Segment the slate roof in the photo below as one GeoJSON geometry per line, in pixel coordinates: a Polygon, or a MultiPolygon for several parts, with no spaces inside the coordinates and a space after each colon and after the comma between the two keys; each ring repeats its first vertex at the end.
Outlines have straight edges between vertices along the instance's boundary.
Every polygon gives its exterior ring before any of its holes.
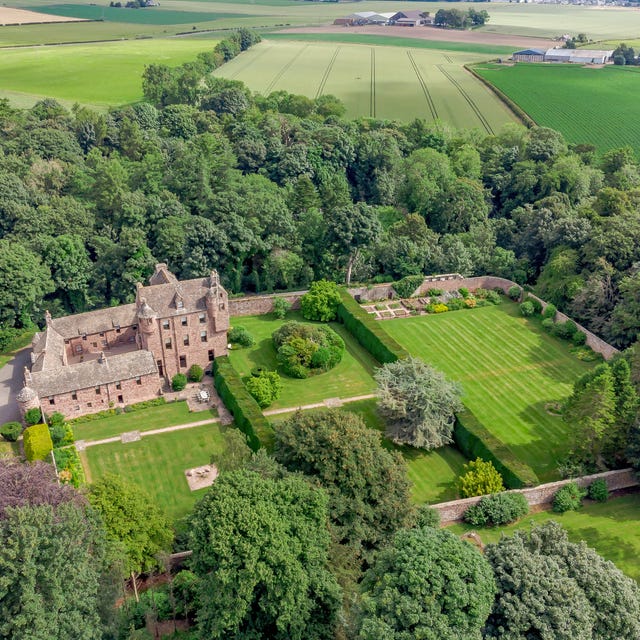
{"type": "Polygon", "coordinates": [[[523,50],[515,52],[511,55],[527,55],[532,56],[537,55],[544,56],[546,52],[544,51],[546,50],[534,49],[525,49],[527,50],[523,50]]]}
{"type": "Polygon", "coordinates": [[[43,333],[36,333],[32,341],[32,351],[31,355],[32,367],[32,371],[40,371],[44,369],[56,368],[64,366],[64,352],[65,348],[64,339],[57,331],[49,325],[43,333]]]}
{"type": "Polygon", "coordinates": [[[136,304],[127,304],[54,319],[52,321],[52,326],[64,339],[68,339],[79,336],[104,332],[119,327],[125,327],[137,324],[136,304]]]}
{"type": "Polygon", "coordinates": [[[138,288],[139,299],[144,299],[146,303],[155,313],[160,318],[206,310],[206,296],[209,291],[209,277],[205,277],[173,283],[152,285],[138,288]],[[179,307],[177,301],[182,300],[183,307],[179,307]]]}
{"type": "Polygon", "coordinates": [[[127,380],[150,374],[157,374],[157,367],[152,353],[145,350],[137,350],[108,357],[79,363],[44,371],[32,372],[32,380],[31,385],[38,393],[41,398],[99,386],[120,381],[127,380]]]}
{"type": "Polygon", "coordinates": [[[398,12],[392,16],[392,19],[397,21],[402,19],[415,20],[422,20],[425,16],[425,12],[421,10],[407,10],[398,12]]]}

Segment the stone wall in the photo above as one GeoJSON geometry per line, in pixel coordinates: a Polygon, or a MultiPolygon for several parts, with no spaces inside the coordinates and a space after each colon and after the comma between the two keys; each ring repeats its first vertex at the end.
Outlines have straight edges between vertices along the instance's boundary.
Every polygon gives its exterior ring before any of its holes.
{"type": "Polygon", "coordinates": [[[229,298],[229,306],[230,316],[236,316],[259,315],[270,313],[273,311],[273,299],[280,297],[284,298],[290,302],[294,310],[300,308],[300,299],[307,291],[297,291],[299,292],[277,293],[279,294],[246,296],[241,298],[229,298]]]}
{"type": "MultiPolygon", "coordinates": [[[[637,474],[631,469],[611,471],[586,476],[575,480],[579,486],[586,487],[598,478],[604,478],[610,491],[632,487],[640,485],[637,474]]],[[[563,480],[525,489],[508,491],[511,493],[520,493],[524,495],[530,506],[550,506],[554,496],[560,487],[572,482],[572,480],[563,480]]],[[[441,524],[445,525],[462,520],[465,510],[480,501],[481,497],[474,497],[430,505],[440,513],[441,524]]]]}
{"type": "Polygon", "coordinates": [[[392,284],[379,284],[379,285],[355,287],[348,289],[349,294],[358,302],[367,302],[377,300],[384,300],[391,299],[397,296],[392,284]]]}

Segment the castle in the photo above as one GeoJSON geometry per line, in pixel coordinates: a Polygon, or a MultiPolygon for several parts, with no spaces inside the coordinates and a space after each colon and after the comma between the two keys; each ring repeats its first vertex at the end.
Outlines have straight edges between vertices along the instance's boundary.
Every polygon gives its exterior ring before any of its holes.
{"type": "Polygon", "coordinates": [[[229,308],[227,292],[220,283],[218,273],[214,271],[207,277],[180,281],[168,270],[166,264],[158,264],[146,287],[137,282],[135,303],[54,319],[46,312],[46,328],[32,340],[31,369],[25,367],[24,386],[17,397],[22,416],[28,409],[37,407],[46,413],[59,412],[69,418],[150,399],[161,394],[176,373],[186,373],[194,363],[204,368],[216,357],[227,354],[227,331],[229,327],[229,308]]]}

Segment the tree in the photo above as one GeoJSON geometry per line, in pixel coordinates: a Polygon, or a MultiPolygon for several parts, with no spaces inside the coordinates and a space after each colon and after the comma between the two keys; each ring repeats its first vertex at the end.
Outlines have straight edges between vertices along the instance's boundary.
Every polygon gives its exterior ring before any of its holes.
{"type": "Polygon", "coordinates": [[[190,382],[201,382],[204,375],[204,372],[201,366],[197,364],[193,364],[189,369],[187,377],[190,382]]]}
{"type": "Polygon", "coordinates": [[[503,536],[499,542],[486,547],[485,556],[493,568],[497,584],[496,600],[485,630],[485,637],[503,640],[519,640],[523,638],[552,638],[556,640],[609,640],[613,638],[640,638],[640,593],[634,581],[621,573],[613,563],[606,561],[584,543],[577,544],[569,542],[566,531],[556,522],[549,522],[528,531],[517,531],[510,537],[503,536]]]}
{"type": "Polygon", "coordinates": [[[459,477],[459,490],[462,498],[486,495],[498,493],[504,491],[504,487],[502,477],[490,461],[485,461],[478,457],[475,461],[471,461],[464,465],[464,474],[459,477]]]}
{"type": "Polygon", "coordinates": [[[331,410],[320,412],[299,412],[279,425],[276,431],[275,458],[290,471],[304,473],[326,490],[329,496],[329,512],[336,539],[340,542],[367,551],[379,547],[399,528],[407,523],[410,512],[409,489],[405,465],[399,453],[391,453],[382,447],[379,434],[367,427],[359,416],[347,411],[331,410]]]}
{"type": "Polygon", "coordinates": [[[424,640],[477,640],[493,604],[495,583],[489,564],[477,550],[448,531],[427,527],[399,531],[390,546],[381,551],[363,581],[363,614],[358,639],[363,640],[402,640],[419,637],[424,640]]]}
{"type": "Polygon", "coordinates": [[[386,435],[397,444],[408,444],[412,446],[429,450],[443,446],[451,442],[455,416],[454,412],[461,409],[460,390],[457,385],[448,381],[443,374],[415,358],[410,358],[386,364],[376,371],[374,377],[378,385],[379,411],[386,421],[386,435]]]}
{"type": "Polygon", "coordinates": [[[224,431],[224,445],[222,451],[216,453],[212,455],[211,461],[217,468],[220,473],[235,471],[243,468],[252,459],[252,451],[248,445],[246,436],[238,428],[230,428],[224,431]]]}
{"type": "Polygon", "coordinates": [[[286,298],[282,297],[277,297],[273,299],[273,313],[276,318],[281,320],[285,318],[292,305],[286,298]]]}
{"type": "Polygon", "coordinates": [[[341,302],[341,299],[338,287],[334,282],[330,282],[326,280],[321,280],[312,283],[308,292],[301,297],[301,306],[302,314],[305,319],[326,322],[330,322],[336,318],[338,306],[341,302]]]}
{"type": "Polygon", "coordinates": [[[261,371],[259,375],[250,377],[246,382],[246,386],[248,391],[256,400],[261,408],[265,408],[269,406],[279,397],[283,385],[279,374],[275,371],[261,371]]]}
{"type": "Polygon", "coordinates": [[[91,485],[88,495],[89,502],[96,508],[101,515],[105,525],[108,538],[120,547],[124,573],[132,577],[136,589],[135,574],[152,569],[158,565],[158,554],[168,550],[173,539],[173,532],[169,521],[156,504],[144,491],[113,474],[109,474],[91,485]]]}
{"type": "Polygon", "coordinates": [[[204,640],[232,637],[238,639],[315,640],[332,638],[340,603],[340,589],[327,568],[329,537],[326,526],[327,498],[323,491],[312,487],[300,477],[290,476],[273,480],[245,470],[221,475],[206,495],[196,506],[190,522],[193,572],[200,577],[198,617],[198,634],[204,640]]]}
{"type": "Polygon", "coordinates": [[[176,373],[172,378],[171,383],[171,387],[174,392],[178,392],[184,390],[187,384],[188,380],[186,375],[182,373],[176,373]]]}
{"type": "Polygon", "coordinates": [[[611,319],[611,330],[613,334],[613,342],[618,345],[627,346],[632,343],[640,332],[640,273],[636,273],[625,277],[621,280],[619,287],[620,295],[620,299],[613,312],[611,319]]]}

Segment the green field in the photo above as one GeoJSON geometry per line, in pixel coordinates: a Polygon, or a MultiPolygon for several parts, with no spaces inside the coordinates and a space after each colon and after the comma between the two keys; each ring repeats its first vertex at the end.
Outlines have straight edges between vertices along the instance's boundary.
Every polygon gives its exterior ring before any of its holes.
{"type": "Polygon", "coordinates": [[[148,437],[136,442],[125,444],[119,443],[107,444],[88,448],[80,454],[85,470],[88,482],[93,482],[108,473],[115,473],[142,487],[165,511],[172,518],[179,519],[188,513],[197,499],[205,493],[206,489],[190,492],[184,473],[186,469],[210,463],[211,454],[221,451],[224,445],[224,427],[214,424],[148,437]]]}
{"type": "Polygon", "coordinates": [[[198,53],[213,48],[216,40],[199,40],[175,39],[171,40],[143,40],[109,43],[25,48],[5,50],[0,57],[1,97],[4,90],[34,102],[42,97],[49,97],[101,107],[113,106],[135,102],[143,98],[141,76],[145,66],[153,62],[176,65],[195,58],[198,53]]]}
{"type": "Polygon", "coordinates": [[[489,529],[479,529],[463,524],[454,525],[448,528],[451,532],[458,534],[471,530],[477,531],[484,543],[497,542],[502,534],[509,534],[518,529],[528,528],[531,522],[538,524],[554,519],[566,528],[572,541],[577,542],[583,540],[605,558],[613,562],[625,573],[636,580],[640,581],[640,514],[640,494],[636,493],[622,497],[613,499],[605,503],[587,503],[580,511],[561,514],[546,511],[527,516],[514,525],[489,529]]]}
{"type": "Polygon", "coordinates": [[[435,50],[333,43],[270,40],[253,47],[216,71],[214,75],[243,81],[250,88],[265,95],[280,89],[313,97],[325,94],[334,94],[346,104],[348,117],[365,116],[403,120],[420,117],[432,120],[438,119],[463,128],[478,128],[489,133],[496,131],[505,123],[514,121],[514,116],[490,91],[463,68],[463,64],[485,59],[487,55],[435,50]]]}
{"type": "Polygon", "coordinates": [[[512,66],[490,65],[483,64],[475,68],[478,73],[491,82],[523,109],[540,125],[559,130],[570,143],[590,143],[602,150],[629,145],[637,149],[640,145],[640,122],[637,117],[637,96],[640,91],[640,74],[637,69],[614,66],[602,68],[590,68],[565,64],[533,64],[522,63],[512,66]]]}
{"type": "Polygon", "coordinates": [[[189,411],[186,401],[180,401],[150,407],[145,409],[97,419],[92,421],[78,423],[73,425],[75,440],[98,440],[116,436],[129,431],[146,431],[210,419],[217,416],[217,411],[209,410],[194,412],[189,411]]]}
{"type": "Polygon", "coordinates": [[[589,364],[580,361],[569,352],[568,345],[545,333],[537,320],[521,318],[517,304],[505,301],[501,305],[441,314],[384,321],[384,329],[413,354],[441,370],[451,379],[460,382],[463,392],[463,402],[490,431],[508,445],[518,457],[533,468],[542,483],[558,478],[557,461],[567,453],[567,427],[560,417],[547,412],[545,405],[564,400],[571,392],[574,380],[590,368],[589,364]]]}
{"type": "MultiPolygon", "coordinates": [[[[302,406],[321,402],[326,399],[338,397],[343,398],[373,393],[375,389],[375,383],[371,375],[377,363],[368,352],[364,350],[342,326],[331,322],[330,326],[344,339],[346,348],[341,362],[328,372],[313,376],[304,380],[282,376],[283,388],[280,398],[268,408],[273,409],[302,406]]],[[[241,377],[249,376],[252,368],[261,367],[272,370],[277,369],[276,352],[272,342],[271,335],[283,322],[268,315],[231,318],[231,325],[244,327],[254,336],[256,343],[253,347],[234,349],[229,353],[230,361],[241,377]]],[[[303,320],[299,313],[289,313],[286,320],[303,320]]]]}

